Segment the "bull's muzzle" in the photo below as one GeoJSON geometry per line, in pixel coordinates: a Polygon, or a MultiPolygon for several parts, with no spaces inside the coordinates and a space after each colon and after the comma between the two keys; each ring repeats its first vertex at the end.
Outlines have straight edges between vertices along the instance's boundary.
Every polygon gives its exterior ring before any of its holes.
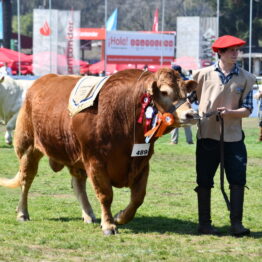
{"type": "Polygon", "coordinates": [[[182,126],[188,126],[196,124],[197,122],[200,118],[199,114],[194,110],[192,109],[190,109],[185,111],[179,112],[178,113],[178,118],[181,125],[182,126]]]}
{"type": "Polygon", "coordinates": [[[199,120],[200,118],[199,114],[195,111],[196,112],[191,113],[193,114],[189,113],[191,114],[186,114],[186,118],[191,120],[191,119],[195,120],[199,120]]]}

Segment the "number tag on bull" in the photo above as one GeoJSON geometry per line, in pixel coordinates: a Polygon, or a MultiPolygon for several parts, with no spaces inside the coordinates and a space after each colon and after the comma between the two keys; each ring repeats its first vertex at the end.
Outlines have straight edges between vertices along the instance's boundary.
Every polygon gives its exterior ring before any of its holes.
{"type": "Polygon", "coordinates": [[[148,144],[144,143],[146,144],[134,144],[132,151],[132,152],[131,156],[134,157],[138,157],[147,156],[149,152],[149,148],[150,146],[149,142],[148,144]]]}

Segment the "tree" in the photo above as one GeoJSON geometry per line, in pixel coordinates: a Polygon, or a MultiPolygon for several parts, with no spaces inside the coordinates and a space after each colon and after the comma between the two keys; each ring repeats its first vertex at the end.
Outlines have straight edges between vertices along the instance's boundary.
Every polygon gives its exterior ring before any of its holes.
{"type": "MultiPolygon", "coordinates": [[[[20,17],[20,32],[23,36],[24,35],[32,37],[33,33],[33,17],[31,12],[20,17]]],[[[13,32],[18,32],[18,21],[17,16],[13,16],[12,23],[13,32]]]]}
{"type": "MultiPolygon", "coordinates": [[[[220,24],[219,26],[220,30],[219,35],[225,35],[230,34],[241,38],[249,42],[249,27],[250,17],[249,13],[250,9],[250,1],[234,0],[220,0],[220,24]]],[[[256,48],[261,47],[262,35],[258,32],[261,32],[262,28],[262,0],[253,0],[253,9],[252,32],[252,45],[256,48]]],[[[216,2],[217,1],[213,0],[212,3],[213,8],[216,8],[216,2]]]]}
{"type": "MultiPolygon", "coordinates": [[[[136,31],[151,30],[153,21],[153,15],[156,8],[159,8],[159,29],[162,29],[162,5],[164,0],[107,0],[108,4],[107,17],[109,17],[116,7],[118,10],[118,30],[136,31]]],[[[237,0],[220,0],[220,35],[229,34],[237,36],[248,41],[249,35],[249,1],[237,0]]],[[[176,21],[178,16],[216,16],[217,0],[165,0],[165,13],[164,30],[169,31],[176,31],[176,21]]],[[[70,0],[56,1],[52,0],[52,9],[67,9],[81,10],[81,27],[104,27],[105,21],[105,0],[94,0],[90,1],[82,0],[70,0]]],[[[31,0],[29,1],[24,1],[20,8],[21,16],[21,29],[24,35],[32,36],[32,27],[30,18],[34,8],[49,8],[49,0],[31,0]],[[25,14],[27,18],[22,18],[25,14]]],[[[262,44],[262,36],[260,33],[262,30],[262,0],[253,0],[253,35],[252,40],[253,46],[257,47],[262,44]]],[[[13,1],[13,15],[17,15],[16,10],[17,1],[13,1]]],[[[16,30],[15,18],[13,28],[16,30]]],[[[6,0],[2,2],[11,2],[6,0]]]]}

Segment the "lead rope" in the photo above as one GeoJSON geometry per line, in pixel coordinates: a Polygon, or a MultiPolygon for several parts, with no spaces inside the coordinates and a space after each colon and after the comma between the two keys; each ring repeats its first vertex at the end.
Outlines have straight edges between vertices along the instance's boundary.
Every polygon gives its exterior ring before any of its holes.
{"type": "Polygon", "coordinates": [[[224,120],[221,116],[220,112],[217,112],[217,117],[220,122],[220,185],[221,191],[227,206],[227,208],[230,212],[231,209],[230,206],[230,202],[226,193],[224,189],[224,120]]]}
{"type": "MultiPolygon", "coordinates": [[[[230,206],[230,202],[228,197],[224,189],[224,121],[219,111],[214,111],[204,114],[203,118],[207,118],[213,115],[216,115],[217,121],[220,121],[220,188],[228,209],[229,211],[231,210],[230,206]]],[[[200,132],[201,134],[201,129],[200,120],[199,118],[199,124],[200,132]]]]}

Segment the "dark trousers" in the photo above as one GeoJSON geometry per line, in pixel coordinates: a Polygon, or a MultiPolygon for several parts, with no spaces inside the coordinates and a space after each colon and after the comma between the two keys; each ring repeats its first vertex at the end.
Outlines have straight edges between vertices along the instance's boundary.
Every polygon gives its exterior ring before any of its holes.
{"type": "MultiPolygon", "coordinates": [[[[212,139],[197,139],[196,156],[196,160],[197,182],[198,186],[202,187],[209,188],[213,187],[214,183],[214,178],[215,174],[220,162],[220,142],[212,139]]],[[[244,186],[246,183],[246,175],[247,153],[246,148],[244,142],[244,133],[243,136],[243,140],[236,142],[224,142],[224,164],[226,176],[229,184],[234,185],[244,186]]]]}

